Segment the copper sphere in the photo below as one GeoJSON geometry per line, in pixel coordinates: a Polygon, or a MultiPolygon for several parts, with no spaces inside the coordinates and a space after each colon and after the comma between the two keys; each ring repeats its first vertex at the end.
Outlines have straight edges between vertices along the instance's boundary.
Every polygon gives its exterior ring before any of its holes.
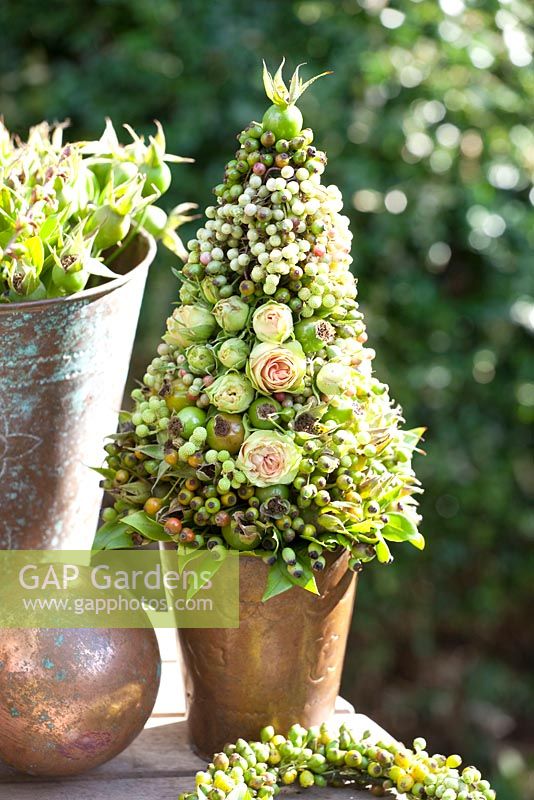
{"type": "Polygon", "coordinates": [[[32,775],[59,777],[78,774],[106,762],[124,750],[142,730],[154,706],[160,681],[161,665],[157,641],[153,629],[86,629],[64,630],[42,629],[3,629],[0,640],[0,758],[16,769],[32,775]]]}

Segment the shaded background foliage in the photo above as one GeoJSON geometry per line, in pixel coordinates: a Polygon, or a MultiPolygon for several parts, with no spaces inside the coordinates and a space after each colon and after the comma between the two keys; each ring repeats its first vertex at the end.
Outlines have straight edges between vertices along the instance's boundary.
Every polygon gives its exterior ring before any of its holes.
{"type": "MultiPolygon", "coordinates": [[[[409,425],[428,425],[427,456],[416,465],[427,492],[421,501],[428,546],[424,555],[402,549],[393,568],[369,568],[362,577],[344,683],[344,695],[402,738],[424,733],[433,748],[459,751],[490,769],[502,799],[534,796],[532,770],[534,665],[532,625],[526,610],[534,595],[533,525],[526,503],[534,488],[534,471],[525,447],[534,414],[534,378],[527,359],[534,320],[532,273],[534,135],[529,127],[534,91],[531,46],[533,10],[528,0],[397,0],[299,0],[277,1],[93,0],[75,3],[27,0],[0,6],[0,106],[9,127],[22,133],[37,120],[72,118],[72,136],[96,137],[106,115],[147,132],[154,117],[164,122],[171,152],[196,157],[197,165],[178,167],[168,205],[187,199],[205,206],[234,145],[234,134],[264,109],[258,61],[262,56],[274,67],[284,53],[292,64],[307,60],[314,73],[329,68],[336,74],[318,83],[301,101],[306,120],[329,155],[328,178],[340,185],[353,223],[355,267],[378,370],[404,408],[409,425]]],[[[177,288],[163,253],[149,280],[132,372],[137,377],[150,359],[177,288]]]]}

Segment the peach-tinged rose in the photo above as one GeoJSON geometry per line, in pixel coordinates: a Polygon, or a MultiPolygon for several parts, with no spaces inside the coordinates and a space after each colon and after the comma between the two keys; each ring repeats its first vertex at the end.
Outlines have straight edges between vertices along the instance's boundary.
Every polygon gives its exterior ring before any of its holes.
{"type": "Polygon", "coordinates": [[[286,305],[272,301],[268,301],[257,309],[254,313],[252,322],[255,333],[258,339],[263,342],[268,342],[281,343],[290,337],[293,331],[293,316],[290,308],[286,305]]]}
{"type": "Polygon", "coordinates": [[[238,469],[244,473],[248,481],[254,486],[261,487],[276,484],[290,484],[297,475],[301,457],[300,451],[295,445],[290,437],[276,432],[264,431],[255,431],[244,442],[241,447],[236,461],[238,469]]]}
{"type": "Polygon", "coordinates": [[[299,342],[291,342],[284,344],[276,344],[268,342],[264,342],[255,346],[250,355],[247,367],[247,374],[253,384],[258,391],[268,394],[281,392],[298,393],[301,389],[306,370],[306,360],[304,352],[299,342]]]}

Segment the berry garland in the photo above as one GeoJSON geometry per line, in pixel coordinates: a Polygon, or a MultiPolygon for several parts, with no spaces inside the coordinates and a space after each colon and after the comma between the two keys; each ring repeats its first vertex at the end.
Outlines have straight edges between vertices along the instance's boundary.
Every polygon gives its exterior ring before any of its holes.
{"type": "Polygon", "coordinates": [[[169,319],[163,340],[143,379],[143,387],[133,390],[134,413],[122,415],[122,428],[109,446],[103,486],[115,497],[97,541],[99,546],[122,546],[154,539],[175,540],[184,553],[203,547],[222,551],[230,548],[260,555],[276,574],[277,592],[297,584],[316,592],[314,573],[325,568],[327,553],[342,547],[348,551],[353,570],[374,559],[387,564],[393,559],[388,542],[409,542],[418,549],[424,547],[414,495],[421,491],[410,464],[423,430],[402,430],[402,413],[389,397],[388,387],[372,375],[373,350],[366,346],[367,336],[350,265],[351,234],[338,186],[321,184],[327,156],[313,145],[313,131],[301,128],[302,118],[294,102],[306,87],[295,73],[287,90],[279,69],[274,78],[264,72],[266,90],[273,103],[260,123],[252,123],[238,135],[239,149],[226,166],[224,182],[214,188],[218,203],[205,209],[205,221],[188,245],[189,255],[181,273],[180,302],[169,319]]]}
{"type": "Polygon", "coordinates": [[[297,724],[292,726],[286,737],[276,733],[271,725],[261,730],[261,741],[247,741],[240,739],[215,755],[205,771],[196,774],[196,792],[180,794],[180,800],[246,800],[275,797],[283,786],[295,784],[303,788],[351,785],[364,789],[368,788],[374,796],[387,796],[390,790],[396,790],[411,800],[438,798],[442,800],[495,800],[496,793],[476,768],[469,766],[460,771],[462,760],[458,755],[428,755],[424,738],[414,739],[413,750],[396,741],[371,742],[369,731],[358,739],[344,722],[334,735],[325,724],[307,729],[297,724]]]}

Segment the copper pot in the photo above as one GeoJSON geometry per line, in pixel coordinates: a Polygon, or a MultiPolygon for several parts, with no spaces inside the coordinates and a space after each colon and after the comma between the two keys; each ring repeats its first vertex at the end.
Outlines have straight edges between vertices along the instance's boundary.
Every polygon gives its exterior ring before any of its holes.
{"type": "Polygon", "coordinates": [[[2,631],[0,644],[0,758],[18,770],[34,775],[59,777],[79,774],[106,762],[124,750],[139,734],[151,713],[156,699],[160,681],[161,665],[157,640],[153,630],[87,629],[64,630],[44,629],[10,629],[2,631]]]}
{"type": "Polygon", "coordinates": [[[265,602],[261,600],[266,585],[267,567],[259,558],[240,557],[240,627],[236,629],[183,629],[179,631],[188,704],[189,731],[193,747],[202,755],[212,754],[237,737],[256,738],[264,725],[271,724],[279,731],[286,731],[295,721],[307,726],[321,723],[332,714],[339,689],[344,657],[355,597],[356,575],[348,569],[348,555],[343,553],[330,561],[327,569],[317,577],[320,597],[296,587],[265,602]]]}
{"type": "Polygon", "coordinates": [[[156,246],[152,238],[138,236],[113,267],[124,274],[102,285],[70,296],[26,303],[0,304],[0,506],[0,549],[90,549],[97,522],[102,493],[99,487],[100,477],[89,468],[102,464],[104,437],[116,429],[148,268],[155,256],[156,246]]]}

